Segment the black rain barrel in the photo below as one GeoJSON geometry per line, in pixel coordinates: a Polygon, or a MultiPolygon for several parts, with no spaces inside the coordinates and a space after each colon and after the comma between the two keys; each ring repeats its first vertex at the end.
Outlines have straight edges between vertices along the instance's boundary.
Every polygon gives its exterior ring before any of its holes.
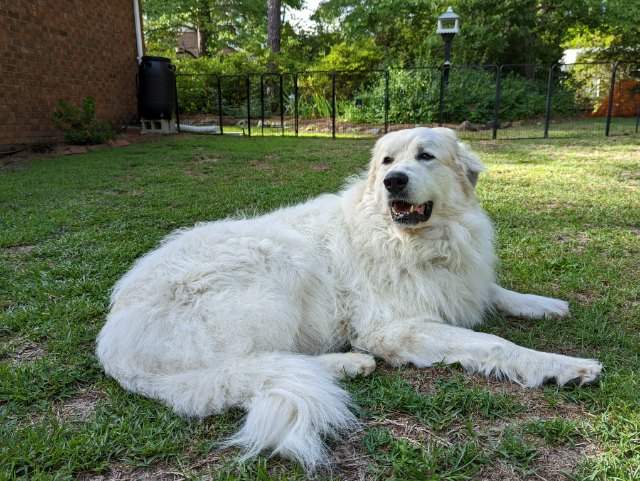
{"type": "Polygon", "coordinates": [[[140,116],[147,120],[171,119],[175,116],[176,106],[176,77],[175,66],[171,64],[170,58],[150,56],[143,56],[139,65],[138,80],[138,107],[140,116]]]}

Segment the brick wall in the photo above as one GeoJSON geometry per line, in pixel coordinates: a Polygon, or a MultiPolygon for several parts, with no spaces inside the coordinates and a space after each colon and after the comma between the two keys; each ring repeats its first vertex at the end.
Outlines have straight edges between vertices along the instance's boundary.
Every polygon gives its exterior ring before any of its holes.
{"type": "Polygon", "coordinates": [[[97,118],[116,127],[137,119],[137,111],[135,77],[137,72],[135,26],[132,0],[89,1],[85,0],[0,0],[0,148],[61,139],[50,119],[55,110],[57,99],[62,98],[77,107],[86,95],[94,96],[97,104],[97,118]]]}

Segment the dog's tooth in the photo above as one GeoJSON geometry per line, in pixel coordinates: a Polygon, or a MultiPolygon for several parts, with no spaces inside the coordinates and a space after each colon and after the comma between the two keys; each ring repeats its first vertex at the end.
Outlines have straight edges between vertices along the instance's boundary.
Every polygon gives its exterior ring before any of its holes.
{"type": "Polygon", "coordinates": [[[413,213],[415,209],[415,208],[413,204],[411,204],[410,211],[408,212],[413,213]]]}

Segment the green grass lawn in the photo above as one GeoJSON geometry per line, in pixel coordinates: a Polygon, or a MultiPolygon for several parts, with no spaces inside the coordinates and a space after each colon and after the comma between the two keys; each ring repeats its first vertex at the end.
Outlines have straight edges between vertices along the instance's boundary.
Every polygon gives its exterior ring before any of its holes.
{"type": "MultiPolygon", "coordinates": [[[[158,403],[126,392],[102,373],[93,353],[95,338],[105,319],[110,288],[136,258],[154,247],[162,237],[176,228],[240,213],[259,213],[340,188],[344,178],[364,169],[373,140],[346,140],[197,136],[163,139],[149,143],[73,156],[11,164],[0,171],[0,479],[129,479],[304,480],[307,476],[293,463],[277,458],[258,458],[241,465],[235,461],[236,451],[218,449],[218,441],[235,430],[243,417],[240,410],[202,420],[183,419],[158,403]]],[[[569,299],[572,309],[571,319],[532,321],[492,317],[482,329],[532,348],[601,359],[606,367],[603,379],[585,388],[527,390],[449,367],[394,369],[382,363],[371,377],[344,382],[356,401],[363,429],[332,445],[335,465],[317,474],[319,480],[544,479],[640,479],[640,143],[638,137],[597,138],[471,143],[490,169],[479,181],[478,196],[496,224],[501,282],[508,288],[569,299]]]]}

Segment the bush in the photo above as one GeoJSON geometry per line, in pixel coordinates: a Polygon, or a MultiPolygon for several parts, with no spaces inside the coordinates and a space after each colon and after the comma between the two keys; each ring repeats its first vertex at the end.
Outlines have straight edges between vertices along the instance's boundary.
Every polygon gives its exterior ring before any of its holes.
{"type": "MultiPolygon", "coordinates": [[[[397,124],[416,123],[436,123],[439,119],[440,91],[441,73],[440,69],[400,69],[390,71],[389,88],[389,105],[388,122],[397,124]]],[[[493,120],[496,91],[494,71],[471,68],[451,69],[444,99],[443,118],[444,123],[459,123],[467,120],[473,123],[487,124],[493,120]]],[[[547,82],[531,80],[520,76],[513,75],[502,78],[500,96],[500,121],[511,121],[536,118],[544,116],[546,108],[547,82]]],[[[352,103],[345,106],[344,113],[345,120],[358,123],[382,122],[384,118],[385,83],[381,81],[371,87],[360,91],[355,95],[360,101],[360,105],[356,106],[352,103]]],[[[563,112],[571,110],[575,105],[572,90],[557,84],[553,89],[552,112],[563,112]]]]}
{"type": "Polygon", "coordinates": [[[77,109],[61,98],[57,102],[57,109],[53,114],[52,118],[55,125],[64,135],[65,142],[75,145],[90,145],[103,143],[116,138],[116,131],[108,124],[93,121],[96,113],[96,106],[95,99],[89,95],[82,100],[82,109],[77,109]]]}

